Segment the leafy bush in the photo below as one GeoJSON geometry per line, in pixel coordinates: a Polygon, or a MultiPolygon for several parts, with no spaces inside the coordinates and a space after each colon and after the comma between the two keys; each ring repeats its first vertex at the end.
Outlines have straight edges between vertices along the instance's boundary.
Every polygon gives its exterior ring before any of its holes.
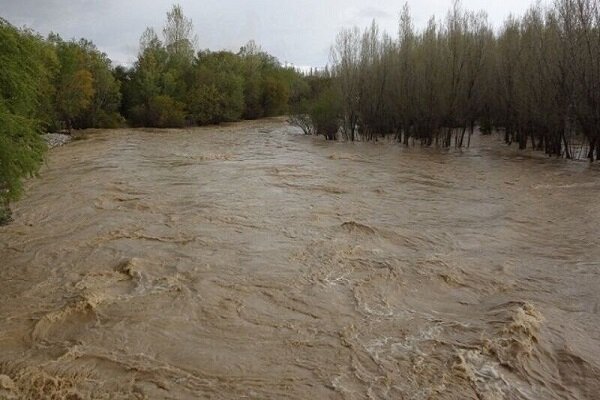
{"type": "Polygon", "coordinates": [[[148,126],[163,128],[172,128],[183,127],[185,124],[185,117],[184,104],[175,100],[170,97],[165,95],[152,97],[147,108],[147,118],[148,126]]]}
{"type": "Polygon", "coordinates": [[[131,108],[129,112],[130,119],[134,126],[143,127],[170,128],[185,127],[186,115],[184,108],[184,104],[175,100],[168,96],[164,95],[152,97],[148,103],[137,105],[131,108]]]}
{"type": "Polygon", "coordinates": [[[264,78],[263,85],[263,94],[262,107],[264,112],[264,116],[275,116],[287,112],[288,106],[288,100],[290,95],[290,91],[287,85],[279,76],[272,75],[264,78]]]}
{"type": "Polygon", "coordinates": [[[8,111],[3,100],[0,100],[0,206],[18,198],[22,190],[21,178],[35,174],[43,160],[43,155],[46,148],[45,143],[39,134],[37,122],[29,118],[14,114],[8,111]]]}
{"type": "Polygon", "coordinates": [[[0,20],[0,90],[0,209],[2,209],[0,219],[6,220],[8,202],[17,199],[22,189],[21,178],[35,174],[41,164],[46,146],[39,134],[39,121],[35,118],[38,113],[39,100],[48,81],[43,55],[44,45],[42,40],[28,32],[19,30],[0,20]]]}
{"type": "Polygon", "coordinates": [[[117,112],[107,112],[103,110],[99,110],[95,116],[93,124],[91,125],[92,127],[108,129],[114,129],[118,128],[123,127],[125,123],[125,119],[117,112]]]}
{"type": "Polygon", "coordinates": [[[238,72],[239,68],[239,61],[235,55],[225,52],[212,53],[204,52],[199,55],[198,60],[194,67],[194,71],[191,79],[192,83],[186,99],[187,107],[192,121],[200,125],[232,121],[240,119],[244,110],[244,99],[242,78],[238,72]]]}
{"type": "Polygon", "coordinates": [[[335,140],[337,137],[337,133],[340,127],[340,116],[342,112],[342,109],[339,97],[334,88],[327,88],[321,92],[310,109],[309,114],[315,128],[315,132],[319,135],[324,135],[327,140],[335,140]]]}

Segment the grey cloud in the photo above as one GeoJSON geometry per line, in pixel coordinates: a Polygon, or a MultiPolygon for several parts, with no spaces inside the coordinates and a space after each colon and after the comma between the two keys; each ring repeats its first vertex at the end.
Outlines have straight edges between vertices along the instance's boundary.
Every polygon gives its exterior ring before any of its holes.
{"type": "Polygon", "coordinates": [[[394,18],[395,17],[391,14],[385,11],[375,7],[370,7],[364,8],[360,10],[360,16],[364,18],[370,19],[381,20],[390,18],[394,18]]]}
{"type": "MultiPolygon", "coordinates": [[[[129,63],[135,59],[139,37],[147,25],[161,30],[166,12],[173,2],[179,2],[188,16],[192,18],[197,32],[199,48],[236,50],[250,39],[256,40],[265,49],[280,59],[299,65],[322,66],[328,62],[329,48],[340,29],[353,25],[365,27],[374,19],[380,24],[382,29],[394,34],[397,28],[397,20],[403,1],[391,0],[304,0],[300,1],[270,0],[154,0],[0,0],[0,15],[16,25],[27,25],[45,35],[52,30],[67,39],[85,37],[91,40],[117,63],[129,63]]],[[[505,0],[501,1],[463,0],[464,7],[471,9],[487,9],[491,22],[498,25],[511,11],[518,14],[535,0],[505,0]]],[[[413,0],[409,2],[417,27],[423,26],[432,13],[442,18],[451,4],[451,0],[413,0]]]]}

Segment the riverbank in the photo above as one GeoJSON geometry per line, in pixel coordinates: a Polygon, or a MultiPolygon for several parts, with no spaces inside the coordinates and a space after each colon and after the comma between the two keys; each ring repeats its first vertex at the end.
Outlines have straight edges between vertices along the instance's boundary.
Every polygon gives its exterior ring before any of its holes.
{"type": "Polygon", "coordinates": [[[68,134],[54,133],[47,133],[42,135],[47,144],[49,149],[62,146],[72,141],[72,136],[68,134]]]}

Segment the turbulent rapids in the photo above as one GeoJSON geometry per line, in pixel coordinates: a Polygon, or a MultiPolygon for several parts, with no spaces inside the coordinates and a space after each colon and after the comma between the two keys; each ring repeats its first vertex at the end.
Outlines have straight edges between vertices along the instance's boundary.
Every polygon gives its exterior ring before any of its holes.
{"type": "Polygon", "coordinates": [[[90,132],[86,138],[53,150],[39,178],[29,181],[25,198],[14,205],[13,223],[0,229],[0,398],[53,399],[197,399],[595,399],[600,391],[600,168],[588,163],[549,159],[504,147],[495,137],[474,137],[472,150],[443,151],[377,143],[333,143],[302,135],[279,119],[188,130],[126,130],[90,132]]]}

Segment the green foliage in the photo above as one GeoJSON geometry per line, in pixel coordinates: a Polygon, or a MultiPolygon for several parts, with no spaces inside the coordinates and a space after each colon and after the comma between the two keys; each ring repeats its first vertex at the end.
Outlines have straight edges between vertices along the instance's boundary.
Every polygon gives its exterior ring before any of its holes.
{"type": "Polygon", "coordinates": [[[337,133],[340,127],[340,116],[342,113],[342,108],[339,94],[334,87],[328,87],[320,93],[309,110],[310,117],[315,129],[316,134],[320,135],[324,135],[327,140],[335,140],[337,137],[337,133]]]}
{"type": "Polygon", "coordinates": [[[43,160],[43,155],[45,148],[45,144],[39,134],[39,127],[37,121],[24,116],[12,113],[7,109],[3,100],[0,104],[0,124],[1,128],[0,135],[0,200],[7,201],[17,199],[21,193],[21,178],[35,174],[43,160]]]}
{"type": "Polygon", "coordinates": [[[51,34],[48,41],[56,55],[59,67],[54,75],[54,86],[53,99],[54,111],[51,115],[55,121],[48,121],[48,127],[58,129],[62,126],[81,129],[93,127],[106,128],[114,128],[122,125],[123,119],[119,114],[121,100],[120,83],[113,74],[111,62],[104,53],[99,52],[94,44],[84,39],[65,42],[59,36],[51,34]]]}
{"type": "Polygon", "coordinates": [[[163,76],[166,71],[166,66],[168,55],[162,44],[151,29],[147,29],[142,37],[140,54],[133,70],[128,73],[128,80],[121,83],[126,85],[123,92],[127,95],[127,102],[130,108],[142,104],[147,103],[151,98],[160,94],[163,92],[163,76]]]}
{"type": "Polygon", "coordinates": [[[166,95],[159,95],[151,97],[147,104],[138,105],[133,107],[131,111],[131,118],[133,123],[137,126],[143,126],[163,128],[172,128],[183,127],[185,124],[185,117],[184,104],[166,95]]]}
{"type": "MultiPolygon", "coordinates": [[[[119,127],[124,119],[118,114],[121,97],[119,83],[113,75],[110,60],[96,49],[92,43],[85,40],[64,42],[58,35],[51,34],[47,40],[27,30],[19,30],[0,20],[0,107],[0,209],[4,210],[9,201],[15,200],[21,194],[22,188],[21,180],[36,173],[42,161],[46,145],[39,133],[45,130],[59,129],[63,126],[80,128],[93,127],[119,127]]],[[[2,210],[0,219],[6,219],[6,212],[2,210]]]]}
{"type": "Polygon", "coordinates": [[[341,101],[341,95],[340,90],[329,74],[328,69],[322,72],[316,71],[307,76],[292,85],[292,94],[290,98],[289,106],[291,115],[289,121],[292,124],[302,129],[305,134],[322,134],[327,138],[332,140],[336,138],[344,111],[341,101]]]}
{"type": "Polygon", "coordinates": [[[213,53],[206,51],[199,54],[193,70],[190,89],[186,99],[191,120],[200,125],[240,120],[244,109],[243,80],[239,73],[240,63],[238,58],[233,54],[226,52],[213,53]]]}
{"type": "Polygon", "coordinates": [[[71,71],[65,71],[61,72],[61,77],[58,86],[56,98],[56,105],[60,118],[65,121],[69,130],[73,125],[73,120],[84,112],[87,108],[91,106],[94,94],[94,82],[91,72],[86,69],[78,69],[71,71]]]}
{"type": "Polygon", "coordinates": [[[262,96],[262,107],[264,111],[264,116],[271,116],[280,115],[288,111],[288,101],[290,94],[290,89],[283,78],[283,77],[278,74],[272,74],[267,76],[263,79],[262,96]]]}
{"type": "Polygon", "coordinates": [[[303,85],[303,80],[296,71],[282,67],[276,59],[263,51],[252,41],[242,48],[238,54],[224,51],[217,52],[201,51],[195,56],[189,54],[195,40],[192,34],[192,22],[184,16],[180,7],[176,6],[167,15],[167,22],[163,31],[163,42],[151,27],[146,30],[140,40],[140,51],[137,62],[132,70],[117,69],[116,73],[123,93],[123,110],[132,124],[139,126],[164,126],[164,121],[176,121],[178,127],[181,119],[165,119],[160,115],[156,115],[151,103],[156,101],[156,96],[166,96],[178,102],[174,108],[178,115],[183,105],[185,123],[202,125],[233,121],[243,118],[251,119],[279,115],[288,112],[290,97],[303,85]]]}
{"type": "Polygon", "coordinates": [[[193,25],[192,21],[184,16],[183,11],[180,5],[173,5],[171,11],[167,12],[167,19],[165,27],[163,29],[164,40],[166,49],[169,54],[172,61],[177,64],[191,64],[194,57],[194,43],[196,40],[193,34],[193,25]]]}
{"type": "Polygon", "coordinates": [[[117,128],[122,125],[124,121],[119,112],[120,104],[121,100],[120,83],[113,74],[111,62],[104,53],[100,53],[93,48],[87,54],[87,66],[92,75],[94,95],[90,104],[79,117],[77,123],[79,127],[117,128]]]}
{"type": "Polygon", "coordinates": [[[261,77],[257,72],[249,71],[244,77],[244,89],[245,109],[243,115],[245,119],[256,119],[262,117],[264,114],[261,98],[261,77]]]}
{"type": "Polygon", "coordinates": [[[156,96],[151,99],[148,105],[149,125],[162,128],[169,127],[181,127],[185,125],[185,117],[184,104],[166,95],[159,96],[156,96]]]}
{"type": "MultiPolygon", "coordinates": [[[[45,144],[39,134],[39,121],[35,118],[39,115],[40,99],[47,89],[49,77],[46,69],[47,61],[46,49],[42,40],[29,32],[18,30],[6,23],[0,22],[0,92],[0,209],[5,209],[9,201],[18,198],[22,189],[21,179],[26,176],[35,174],[43,160],[45,144]]],[[[2,210],[2,219],[6,219],[6,212],[2,210]]]]}
{"type": "Polygon", "coordinates": [[[245,109],[243,115],[247,119],[254,119],[282,114],[288,111],[288,104],[293,87],[300,78],[298,73],[290,69],[283,68],[275,58],[261,50],[254,42],[250,41],[240,49],[238,54],[242,63],[242,73],[244,84],[245,109]]]}
{"type": "MultiPolygon", "coordinates": [[[[239,53],[205,51],[194,55],[193,22],[184,16],[181,7],[175,6],[168,12],[162,42],[152,29],[147,29],[141,37],[139,57],[133,68],[113,67],[107,56],[99,51],[93,43],[84,39],[65,41],[55,34],[51,34],[45,39],[27,30],[19,30],[0,19],[0,209],[4,209],[8,202],[17,198],[22,190],[21,178],[37,173],[46,147],[39,133],[66,128],[82,129],[91,127],[114,128],[123,125],[125,116],[136,126],[169,127],[180,127],[190,123],[208,124],[277,115],[287,112],[290,95],[299,98],[304,83],[297,72],[282,67],[277,60],[250,41],[239,53]]],[[[6,215],[2,210],[1,220],[6,215]]]]}

